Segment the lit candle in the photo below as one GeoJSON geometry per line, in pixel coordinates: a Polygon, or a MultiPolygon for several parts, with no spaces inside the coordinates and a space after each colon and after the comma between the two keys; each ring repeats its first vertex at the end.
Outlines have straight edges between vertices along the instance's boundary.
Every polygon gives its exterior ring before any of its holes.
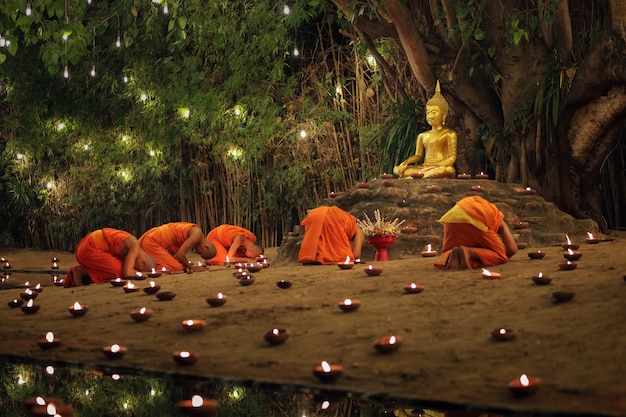
{"type": "Polygon", "coordinates": [[[471,188],[472,191],[479,192],[484,192],[485,190],[484,188],[479,185],[473,185],[471,188]]]}
{"type": "Polygon", "coordinates": [[[539,272],[537,276],[534,276],[531,278],[535,284],[540,285],[549,285],[552,279],[541,272],[539,272]]]}
{"type": "Polygon", "coordinates": [[[151,278],[156,278],[160,276],[161,274],[160,272],[156,271],[156,269],[155,268],[151,268],[151,272],[146,275],[151,278]]]}
{"type": "Polygon", "coordinates": [[[152,310],[145,307],[141,307],[143,308],[132,310],[130,315],[132,319],[136,322],[142,322],[147,320],[152,316],[153,312],[152,310]]]}
{"type": "Polygon", "coordinates": [[[390,353],[396,351],[400,346],[402,342],[402,338],[399,336],[392,335],[390,336],[383,337],[375,340],[373,345],[376,350],[381,353],[390,353]]]}
{"type": "Polygon", "coordinates": [[[77,316],[82,316],[86,314],[89,308],[87,305],[81,305],[77,300],[72,306],[68,307],[68,311],[74,316],[79,317],[77,316]]]}
{"type": "Polygon", "coordinates": [[[122,287],[126,285],[127,283],[127,281],[119,277],[118,277],[111,281],[111,285],[115,287],[122,287]]]}
{"type": "Polygon", "coordinates": [[[465,173],[461,173],[457,175],[458,180],[459,179],[471,179],[471,174],[465,173]]]}
{"type": "Polygon", "coordinates": [[[499,329],[494,329],[491,333],[492,338],[497,341],[506,341],[515,339],[517,335],[517,333],[514,329],[506,328],[497,328],[499,329]]]}
{"type": "Polygon", "coordinates": [[[365,273],[370,276],[376,276],[381,274],[382,272],[382,268],[371,265],[370,265],[364,269],[365,273]]]}
{"type": "Polygon", "coordinates": [[[227,296],[220,292],[214,296],[206,298],[206,302],[212,307],[218,307],[224,305],[227,301],[227,296]]]}
{"type": "Polygon", "coordinates": [[[529,258],[534,259],[541,259],[545,257],[545,252],[541,251],[542,250],[538,250],[534,251],[529,251],[528,254],[529,258]]]}
{"type": "Polygon", "coordinates": [[[40,308],[40,305],[36,304],[34,304],[34,300],[30,298],[26,304],[21,306],[22,311],[26,314],[33,314],[37,312],[40,308]]]}
{"type": "Polygon", "coordinates": [[[50,349],[56,347],[60,345],[61,341],[60,339],[56,338],[53,332],[47,332],[44,338],[38,341],[38,344],[41,349],[44,350],[50,349]]]}
{"type": "Polygon", "coordinates": [[[360,301],[356,300],[346,299],[338,303],[338,307],[343,311],[345,312],[349,312],[356,311],[360,306],[360,301]]]}
{"type": "Polygon", "coordinates": [[[582,253],[578,251],[575,251],[570,248],[568,248],[563,254],[564,258],[569,261],[575,261],[579,260],[582,256],[582,253]]]}
{"type": "Polygon", "coordinates": [[[424,173],[420,171],[419,171],[415,173],[410,174],[413,179],[420,179],[424,177],[424,173]]]}
{"type": "Polygon", "coordinates": [[[484,173],[484,172],[481,171],[479,175],[478,173],[475,177],[477,179],[488,179],[489,177],[489,175],[484,173]]]}
{"type": "Polygon", "coordinates": [[[135,274],[135,279],[138,280],[143,280],[147,277],[142,272],[138,271],[135,274]]]}
{"type": "Polygon", "coordinates": [[[194,395],[190,400],[186,400],[179,402],[179,410],[184,414],[191,417],[198,417],[211,416],[217,413],[218,409],[218,402],[210,399],[206,399],[198,395],[194,395]]]}
{"type": "Polygon", "coordinates": [[[9,307],[14,308],[22,306],[24,304],[24,300],[22,299],[14,299],[10,301],[9,300],[8,305],[9,307]]]}
{"type": "Polygon", "coordinates": [[[179,365],[188,366],[195,364],[197,361],[199,356],[197,353],[188,351],[177,351],[173,353],[173,358],[179,365]]]}
{"type": "Polygon", "coordinates": [[[567,250],[568,249],[576,250],[580,247],[578,246],[580,245],[572,243],[568,235],[566,233],[566,242],[562,243],[562,245],[563,249],[567,250]]]}
{"type": "Polygon", "coordinates": [[[34,291],[38,293],[42,292],[43,290],[43,288],[39,282],[34,288],[34,291]]]}
{"type": "Polygon", "coordinates": [[[24,292],[20,293],[20,297],[25,300],[28,300],[33,299],[37,297],[38,293],[34,292],[29,288],[26,288],[24,292]]]}
{"type": "Polygon", "coordinates": [[[404,290],[406,293],[413,294],[420,293],[423,291],[424,287],[415,283],[412,283],[404,286],[404,290]]]}
{"type": "Polygon", "coordinates": [[[314,369],[314,374],[321,382],[328,383],[333,382],[339,378],[342,374],[343,370],[342,366],[338,365],[331,364],[323,360],[320,365],[317,365],[314,369]]]}
{"type": "Polygon", "coordinates": [[[349,256],[347,256],[344,263],[339,263],[338,265],[340,269],[351,269],[354,265],[349,256]]]}
{"type": "Polygon", "coordinates": [[[430,244],[427,244],[423,252],[421,253],[422,257],[433,257],[437,255],[437,251],[432,249],[432,244],[428,243],[430,244]]]}
{"type": "Polygon", "coordinates": [[[189,320],[184,320],[182,323],[184,329],[190,332],[200,331],[201,330],[206,326],[206,322],[205,320],[195,319],[187,319],[189,320]]]}
{"type": "Polygon", "coordinates": [[[436,193],[441,191],[443,189],[439,186],[435,185],[429,185],[426,187],[426,191],[430,193],[436,193]]]}
{"type": "Polygon", "coordinates": [[[501,274],[496,272],[492,272],[484,268],[482,270],[482,277],[485,279],[499,279],[502,277],[501,274]]]}
{"type": "Polygon", "coordinates": [[[146,294],[150,295],[155,294],[160,290],[161,286],[155,283],[155,281],[150,281],[149,284],[149,286],[144,288],[143,290],[146,294]]]}
{"type": "Polygon", "coordinates": [[[256,281],[255,280],[254,276],[243,272],[239,278],[238,281],[240,285],[244,286],[248,286],[254,283],[256,281]]]}
{"type": "Polygon", "coordinates": [[[263,267],[262,263],[256,262],[255,262],[247,265],[247,270],[252,273],[255,272],[257,272],[263,269],[263,267]]]}
{"type": "Polygon", "coordinates": [[[103,351],[104,355],[112,359],[117,359],[123,357],[127,352],[127,348],[123,347],[118,344],[112,344],[114,345],[107,346],[103,348],[103,351]]]}
{"type": "Polygon", "coordinates": [[[139,290],[139,287],[138,287],[131,282],[129,281],[124,287],[124,291],[127,293],[135,292],[139,290]]]}
{"type": "Polygon", "coordinates": [[[287,289],[291,288],[292,284],[290,281],[282,280],[278,281],[277,280],[276,284],[279,288],[283,289],[287,289]]]}
{"type": "Polygon", "coordinates": [[[264,334],[264,338],[267,343],[271,345],[279,345],[284,343],[289,337],[289,332],[285,329],[274,328],[274,329],[268,331],[264,334]]]}
{"type": "Polygon", "coordinates": [[[588,238],[587,236],[586,242],[589,244],[596,244],[600,242],[600,239],[598,238],[594,238],[593,234],[591,232],[587,232],[588,238]]]}
{"type": "Polygon", "coordinates": [[[561,262],[559,264],[559,268],[562,270],[572,270],[576,268],[578,263],[571,261],[567,260],[569,261],[561,262]]]}
{"type": "Polygon", "coordinates": [[[523,397],[535,394],[538,390],[540,385],[540,378],[533,377],[529,377],[525,374],[522,374],[519,378],[512,381],[508,384],[510,390],[512,394],[518,397],[523,397]]]}

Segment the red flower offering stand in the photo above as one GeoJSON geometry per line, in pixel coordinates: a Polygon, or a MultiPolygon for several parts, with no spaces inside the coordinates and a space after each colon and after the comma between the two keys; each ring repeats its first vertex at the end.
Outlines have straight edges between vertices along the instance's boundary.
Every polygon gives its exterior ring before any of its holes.
{"type": "Polygon", "coordinates": [[[389,259],[387,248],[395,241],[396,237],[395,235],[382,235],[380,236],[371,236],[367,237],[367,242],[373,246],[376,250],[375,261],[388,261],[389,259]]]}

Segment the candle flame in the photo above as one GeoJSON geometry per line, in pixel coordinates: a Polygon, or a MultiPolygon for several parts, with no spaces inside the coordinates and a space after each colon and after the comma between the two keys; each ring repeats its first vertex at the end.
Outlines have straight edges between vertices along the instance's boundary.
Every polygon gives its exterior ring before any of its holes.
{"type": "Polygon", "coordinates": [[[538,277],[540,278],[544,277],[543,276],[542,272],[539,272],[538,277]]]}
{"type": "Polygon", "coordinates": [[[504,335],[507,333],[506,329],[502,328],[500,329],[499,330],[499,334],[504,335]]]}
{"type": "Polygon", "coordinates": [[[24,287],[29,287],[30,285],[29,281],[27,281],[24,283],[24,287]]]}
{"type": "Polygon", "coordinates": [[[138,271],[136,273],[137,278],[138,277],[142,277],[142,273],[138,271]]]}
{"type": "Polygon", "coordinates": [[[30,308],[31,307],[33,307],[34,303],[33,299],[30,299],[27,303],[27,305],[26,306],[30,308]]]}
{"type": "Polygon", "coordinates": [[[57,414],[57,410],[55,405],[51,403],[47,405],[47,407],[46,411],[49,416],[54,416],[57,414]]]}
{"type": "Polygon", "coordinates": [[[223,295],[221,292],[217,294],[217,298],[219,299],[223,299],[223,295]]]}
{"type": "Polygon", "coordinates": [[[149,285],[151,286],[149,287],[155,287],[156,283],[154,281],[150,281],[149,285]]]}
{"type": "Polygon", "coordinates": [[[45,337],[46,340],[50,343],[52,343],[54,340],[54,336],[53,332],[48,332],[45,337]]]}
{"type": "Polygon", "coordinates": [[[526,374],[522,374],[519,379],[520,380],[520,384],[525,387],[529,385],[529,380],[526,374]]]}
{"type": "Polygon", "coordinates": [[[395,344],[396,342],[396,338],[395,336],[391,336],[389,339],[389,344],[395,344]]]}
{"type": "Polygon", "coordinates": [[[344,301],[344,305],[348,306],[351,305],[352,305],[352,303],[351,299],[345,299],[344,301]]]}
{"type": "Polygon", "coordinates": [[[531,187],[526,187],[527,192],[528,191],[531,191],[532,190],[531,187]]]}
{"type": "Polygon", "coordinates": [[[41,288],[41,284],[39,282],[35,287],[35,289],[40,289],[41,288]]]}
{"type": "Polygon", "coordinates": [[[179,355],[182,358],[189,358],[191,356],[190,352],[186,351],[181,351],[179,355]]]}
{"type": "Polygon", "coordinates": [[[482,270],[483,275],[490,276],[493,274],[488,270],[484,268],[482,270]]]}
{"type": "Polygon", "coordinates": [[[200,407],[202,406],[204,401],[202,397],[198,395],[194,395],[192,398],[191,402],[193,407],[200,407]]]}
{"type": "Polygon", "coordinates": [[[410,286],[413,290],[414,289],[418,286],[414,283],[411,283],[410,286]]]}
{"type": "Polygon", "coordinates": [[[53,268],[56,269],[57,267],[57,262],[53,262],[53,268]]]}
{"type": "Polygon", "coordinates": [[[31,295],[32,295],[32,290],[29,289],[31,288],[27,288],[25,291],[26,294],[31,295]]]}
{"type": "Polygon", "coordinates": [[[331,367],[329,363],[325,361],[324,360],[321,364],[322,368],[324,372],[329,372],[331,371],[331,367]]]}
{"type": "Polygon", "coordinates": [[[120,346],[118,344],[114,344],[110,347],[110,351],[114,353],[116,353],[120,351],[120,346]]]}
{"type": "Polygon", "coordinates": [[[127,288],[132,289],[136,286],[131,282],[128,282],[127,284],[127,288]]]}
{"type": "Polygon", "coordinates": [[[146,313],[147,309],[148,308],[142,307],[139,311],[139,313],[143,315],[144,314],[146,313]]]}
{"type": "Polygon", "coordinates": [[[198,266],[201,267],[202,267],[202,263],[200,262],[198,262],[198,266]]]}
{"type": "Polygon", "coordinates": [[[44,398],[39,396],[35,398],[35,400],[37,404],[42,406],[46,403],[44,398]]]}
{"type": "Polygon", "coordinates": [[[370,264],[368,267],[369,270],[372,270],[373,268],[372,264],[371,266],[370,264]]]}
{"type": "Polygon", "coordinates": [[[350,263],[350,258],[351,257],[347,256],[345,262],[343,263],[348,264],[350,263]]]}
{"type": "Polygon", "coordinates": [[[588,237],[589,239],[593,239],[593,234],[591,232],[587,232],[588,237]]]}
{"type": "Polygon", "coordinates": [[[227,255],[226,258],[226,263],[230,263],[229,257],[227,255]]]}
{"type": "Polygon", "coordinates": [[[194,322],[194,320],[190,320],[192,319],[186,321],[186,325],[191,326],[193,326],[194,322]]]}
{"type": "Polygon", "coordinates": [[[571,248],[568,248],[567,251],[569,255],[573,255],[574,253],[571,248]]]}
{"type": "Polygon", "coordinates": [[[566,233],[566,240],[568,245],[572,244],[571,243],[571,241],[568,235],[566,233]]]}
{"type": "Polygon", "coordinates": [[[118,277],[113,281],[117,282],[121,282],[123,280],[119,277],[118,277]]]}
{"type": "Polygon", "coordinates": [[[161,272],[166,272],[166,268],[164,267],[163,266],[161,270],[163,271],[161,272]]]}
{"type": "Polygon", "coordinates": [[[276,328],[272,330],[272,333],[275,335],[279,335],[280,332],[278,328],[277,330],[276,328]]]}
{"type": "Polygon", "coordinates": [[[426,251],[429,252],[433,251],[432,250],[432,244],[429,243],[426,247],[426,251]]]}
{"type": "Polygon", "coordinates": [[[73,309],[76,310],[81,310],[82,308],[81,304],[79,302],[75,302],[73,306],[73,309]]]}

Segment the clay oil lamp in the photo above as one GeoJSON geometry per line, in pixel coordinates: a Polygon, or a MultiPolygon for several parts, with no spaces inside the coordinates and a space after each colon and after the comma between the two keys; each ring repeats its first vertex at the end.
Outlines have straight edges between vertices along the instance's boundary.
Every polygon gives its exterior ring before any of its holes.
{"type": "Polygon", "coordinates": [[[21,288],[26,289],[31,288],[31,285],[29,281],[25,281],[24,283],[20,284],[18,284],[18,288],[21,288]]]}
{"type": "Polygon", "coordinates": [[[401,208],[407,207],[409,206],[408,202],[404,199],[403,200],[396,203],[397,206],[401,208]]]}
{"type": "Polygon", "coordinates": [[[481,193],[485,191],[485,189],[479,185],[473,185],[471,188],[472,191],[477,192],[481,192],[481,193]]]}
{"type": "Polygon", "coordinates": [[[241,286],[247,286],[252,285],[255,281],[255,279],[253,275],[246,274],[244,273],[246,275],[242,275],[239,279],[238,281],[241,286]]]}
{"type": "Polygon", "coordinates": [[[214,296],[208,297],[206,298],[206,302],[212,307],[218,307],[224,305],[227,301],[228,297],[224,294],[220,292],[214,296]]]}
{"type": "Polygon", "coordinates": [[[176,293],[170,291],[162,292],[161,291],[155,294],[156,298],[160,301],[169,301],[173,299],[176,295],[176,293]]]}
{"type": "Polygon", "coordinates": [[[352,312],[358,310],[361,304],[360,301],[356,300],[348,299],[346,299],[338,303],[338,306],[342,311],[347,312],[352,312]]]}
{"type": "Polygon", "coordinates": [[[534,276],[531,278],[533,282],[537,285],[549,285],[552,280],[551,278],[545,275],[541,272],[539,272],[538,275],[534,276]]]}
{"type": "Polygon", "coordinates": [[[413,179],[420,179],[424,177],[424,173],[420,171],[419,171],[415,173],[410,174],[413,179]]]}
{"type": "Polygon", "coordinates": [[[343,263],[339,263],[338,266],[341,269],[347,270],[348,269],[352,269],[354,265],[354,261],[353,263],[348,255],[343,263]]]}
{"type": "Polygon", "coordinates": [[[35,299],[38,295],[38,293],[29,288],[26,288],[24,292],[20,293],[20,297],[24,300],[28,300],[35,299]]]}
{"type": "Polygon", "coordinates": [[[218,402],[214,400],[204,398],[199,395],[195,395],[189,400],[184,400],[179,403],[179,411],[186,416],[191,417],[202,417],[211,416],[216,414],[218,410],[218,402]]]}
{"type": "Polygon", "coordinates": [[[137,280],[145,280],[147,278],[147,274],[145,274],[139,271],[136,271],[134,279],[137,280]]]}
{"type": "Polygon", "coordinates": [[[73,408],[65,404],[60,400],[51,398],[51,399],[46,400],[44,405],[34,405],[30,410],[30,415],[37,416],[71,416],[75,416],[73,408]]]}
{"type": "Polygon", "coordinates": [[[526,242],[516,242],[516,243],[518,250],[526,249],[528,245],[526,242]]]}
{"type": "Polygon", "coordinates": [[[12,308],[16,308],[21,306],[23,305],[25,301],[24,300],[20,298],[21,299],[14,299],[8,302],[8,306],[12,308]]]}
{"type": "Polygon", "coordinates": [[[39,347],[43,350],[46,350],[57,347],[61,344],[61,340],[55,336],[53,332],[47,332],[44,338],[39,340],[37,343],[39,347]]]}
{"type": "Polygon", "coordinates": [[[529,251],[528,254],[529,258],[532,259],[541,259],[545,257],[545,252],[544,252],[540,250],[537,250],[533,251],[529,251]]]}
{"type": "Polygon", "coordinates": [[[437,256],[438,252],[437,251],[432,249],[432,244],[428,243],[430,244],[427,244],[424,250],[424,251],[421,252],[421,256],[424,257],[432,257],[437,256]]]}
{"type": "Polygon", "coordinates": [[[118,359],[124,356],[127,352],[127,348],[118,344],[114,344],[112,345],[103,347],[102,351],[105,356],[111,359],[118,359]]]}
{"type": "Polygon", "coordinates": [[[380,175],[380,178],[384,180],[394,179],[393,174],[384,173],[380,175]]]}
{"type": "Polygon", "coordinates": [[[244,268],[237,268],[232,274],[235,278],[240,279],[243,274],[245,273],[243,269],[244,268]]]}
{"type": "Polygon", "coordinates": [[[421,293],[424,289],[424,287],[415,283],[411,283],[404,286],[404,292],[408,294],[412,294],[421,293]]]}
{"type": "Polygon", "coordinates": [[[79,302],[75,302],[73,305],[68,307],[68,310],[73,316],[78,317],[83,316],[88,312],[89,306],[85,305],[81,305],[79,302]]]}
{"type": "Polygon", "coordinates": [[[57,258],[53,258],[53,261],[51,267],[52,270],[56,270],[59,269],[58,261],[57,258]]]}
{"type": "Polygon", "coordinates": [[[290,281],[282,280],[276,282],[277,287],[283,289],[287,289],[291,288],[292,284],[290,281]]]}
{"type": "Polygon", "coordinates": [[[161,272],[156,271],[156,269],[155,268],[151,268],[151,272],[147,274],[147,277],[152,278],[157,278],[161,276],[161,272]]]}
{"type": "Polygon", "coordinates": [[[489,175],[481,171],[480,173],[475,175],[475,178],[478,179],[489,179],[489,175]]]}
{"type": "Polygon", "coordinates": [[[284,329],[275,328],[268,331],[264,335],[264,339],[268,344],[273,345],[279,345],[285,343],[289,336],[288,330],[284,329]]]}
{"type": "Polygon", "coordinates": [[[495,279],[499,279],[502,277],[500,273],[496,272],[492,272],[484,268],[482,270],[482,277],[485,279],[491,279],[491,280],[495,279]]]}
{"type": "Polygon", "coordinates": [[[541,382],[540,378],[534,377],[529,377],[525,374],[523,374],[517,379],[513,380],[509,382],[508,386],[510,391],[514,396],[519,397],[524,397],[529,396],[534,394],[538,391],[541,382]]]}
{"type": "Polygon", "coordinates": [[[253,273],[261,271],[263,269],[263,265],[261,263],[255,262],[256,263],[251,263],[247,265],[247,268],[248,272],[253,273]]]}
{"type": "Polygon", "coordinates": [[[206,326],[206,322],[205,320],[195,319],[190,319],[182,321],[182,325],[185,330],[189,332],[196,332],[201,330],[205,328],[206,326]]]}
{"type": "Polygon", "coordinates": [[[559,269],[562,270],[572,270],[576,268],[578,263],[571,261],[567,260],[569,261],[560,262],[559,265],[559,269]]]}
{"type": "Polygon", "coordinates": [[[333,191],[329,193],[328,192],[328,197],[331,198],[336,198],[338,194],[339,193],[337,193],[333,191]]]}
{"type": "Polygon", "coordinates": [[[575,261],[579,260],[582,256],[582,254],[580,251],[576,251],[571,249],[566,249],[568,250],[563,253],[563,256],[566,260],[571,261],[575,261]]]}
{"type": "Polygon", "coordinates": [[[382,184],[386,187],[391,187],[395,186],[395,184],[394,180],[388,179],[390,180],[383,180],[382,184]]]}
{"type": "Polygon", "coordinates": [[[496,328],[498,329],[494,329],[491,333],[491,336],[494,340],[499,341],[507,341],[515,339],[517,335],[517,333],[514,329],[508,328],[496,328]]]}
{"type": "Polygon", "coordinates": [[[150,281],[148,287],[143,288],[143,290],[146,294],[151,295],[155,294],[160,290],[161,286],[157,284],[153,281],[150,281]]]}
{"type": "Polygon", "coordinates": [[[4,263],[3,268],[6,270],[11,269],[11,266],[9,262],[7,261],[5,262],[4,263]]]}
{"type": "Polygon", "coordinates": [[[136,309],[131,311],[130,315],[132,319],[136,322],[142,322],[146,321],[151,318],[153,312],[152,310],[145,307],[141,307],[143,308],[136,309]]]}
{"type": "Polygon", "coordinates": [[[111,281],[110,281],[112,286],[115,287],[123,287],[129,282],[119,277],[118,277],[111,281]]]}
{"type": "Polygon", "coordinates": [[[536,190],[531,188],[532,187],[525,187],[525,188],[521,190],[521,193],[525,195],[536,195],[537,193],[537,191],[536,190]]]}
{"type": "Polygon", "coordinates": [[[426,187],[426,191],[429,193],[437,193],[442,191],[442,189],[440,186],[434,185],[429,185],[426,187]]]}
{"type": "Polygon", "coordinates": [[[585,239],[588,244],[596,244],[600,242],[600,239],[598,238],[594,238],[593,234],[591,232],[587,232],[588,237],[585,239]]]}
{"type": "Polygon", "coordinates": [[[40,305],[36,304],[35,304],[33,299],[30,299],[26,304],[21,306],[23,313],[28,314],[33,314],[40,310],[40,305]]]}
{"type": "Polygon", "coordinates": [[[527,221],[520,221],[515,224],[514,225],[515,229],[525,229],[529,228],[529,222],[527,221]]]}
{"type": "MultiPolygon", "coordinates": [[[[262,259],[260,262],[257,258],[257,262],[258,262],[262,264],[263,268],[266,268],[270,267],[271,264],[268,258],[262,257],[262,259]]],[[[260,257],[259,259],[261,259],[260,257]]]]}
{"type": "Polygon", "coordinates": [[[140,288],[134,284],[130,281],[128,281],[126,285],[123,288],[125,293],[131,293],[139,291],[140,288]]]}
{"type": "Polygon", "coordinates": [[[566,233],[566,242],[562,243],[561,245],[564,250],[570,249],[575,250],[579,249],[580,245],[578,244],[572,243],[568,235],[566,233]]]}
{"type": "Polygon", "coordinates": [[[325,361],[324,361],[319,365],[315,366],[313,373],[321,382],[326,383],[331,383],[337,380],[343,373],[343,368],[341,365],[331,364],[325,361]]]}
{"type": "Polygon", "coordinates": [[[56,286],[64,286],[64,279],[60,279],[58,275],[53,275],[52,279],[53,281],[53,285],[56,286]]]}
{"type": "Polygon", "coordinates": [[[47,401],[44,397],[38,396],[36,397],[28,397],[24,399],[24,404],[26,408],[30,411],[34,408],[32,407],[41,406],[45,406],[47,402],[47,401]]]}
{"type": "Polygon", "coordinates": [[[370,184],[367,182],[362,182],[357,184],[357,187],[361,189],[366,189],[370,188],[370,184]]]}
{"type": "Polygon", "coordinates": [[[199,355],[197,353],[188,351],[177,351],[173,353],[173,357],[174,361],[180,365],[185,366],[190,366],[196,363],[198,359],[199,355]]]}
{"type": "Polygon", "coordinates": [[[243,270],[247,268],[247,264],[245,263],[235,263],[234,266],[237,269],[241,269],[243,270]]]}
{"type": "Polygon", "coordinates": [[[374,348],[380,353],[390,353],[395,352],[399,348],[402,343],[402,338],[400,336],[390,335],[392,336],[387,336],[376,339],[373,344],[374,348]]]}
{"type": "Polygon", "coordinates": [[[370,265],[364,269],[364,272],[369,276],[377,276],[381,274],[382,273],[382,269],[383,268],[372,265],[370,265]]]}
{"type": "Polygon", "coordinates": [[[555,302],[560,303],[571,301],[574,297],[574,292],[566,291],[557,291],[552,293],[552,298],[553,298],[555,302]]]}
{"type": "Polygon", "coordinates": [[[41,293],[43,290],[43,288],[41,284],[39,282],[38,285],[37,283],[33,289],[36,293],[41,293]]]}
{"type": "Polygon", "coordinates": [[[461,173],[457,175],[458,180],[459,179],[470,179],[472,178],[471,174],[465,173],[461,173]]]}
{"type": "Polygon", "coordinates": [[[412,225],[408,225],[401,227],[401,229],[400,229],[402,233],[411,234],[416,233],[418,228],[416,226],[412,225]]]}

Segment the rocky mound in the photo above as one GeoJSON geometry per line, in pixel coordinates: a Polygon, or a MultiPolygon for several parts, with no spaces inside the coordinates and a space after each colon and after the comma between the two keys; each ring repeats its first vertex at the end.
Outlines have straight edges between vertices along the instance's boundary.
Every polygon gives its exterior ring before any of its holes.
{"type": "MultiPolygon", "coordinates": [[[[581,220],[563,212],[535,192],[518,184],[502,183],[485,179],[376,179],[367,183],[362,183],[348,190],[331,194],[322,204],[328,206],[336,205],[363,220],[366,213],[373,221],[376,208],[388,220],[398,219],[405,220],[404,226],[414,226],[405,228],[388,250],[390,259],[401,259],[419,256],[427,244],[432,244],[433,249],[441,250],[443,227],[437,220],[459,200],[467,195],[480,195],[496,205],[505,215],[505,220],[519,243],[525,243],[530,247],[541,247],[561,244],[567,234],[573,242],[584,241],[589,231],[596,237],[601,237],[597,223],[590,219],[581,220]]],[[[299,225],[283,239],[275,262],[296,262],[303,231],[299,225]]],[[[375,250],[369,245],[364,244],[362,257],[365,261],[374,259],[375,250]]]]}

